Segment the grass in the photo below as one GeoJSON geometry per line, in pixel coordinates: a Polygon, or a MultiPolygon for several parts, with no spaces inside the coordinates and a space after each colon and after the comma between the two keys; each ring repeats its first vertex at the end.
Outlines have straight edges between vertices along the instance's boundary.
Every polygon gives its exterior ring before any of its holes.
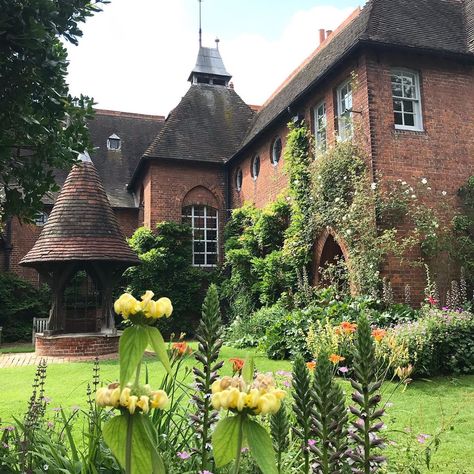
{"type": "Polygon", "coordinates": [[[33,344],[29,343],[5,343],[7,344],[2,344],[0,347],[0,354],[25,353],[30,353],[35,351],[35,348],[33,344]]]}
{"type": "MultiPolygon", "coordinates": [[[[432,435],[427,442],[431,441],[437,430],[443,427],[447,431],[442,435],[440,447],[433,460],[434,464],[432,472],[439,474],[465,474],[474,473],[469,454],[474,443],[474,376],[466,376],[458,378],[441,377],[430,380],[421,380],[411,383],[405,392],[399,391],[391,399],[393,406],[387,409],[386,423],[388,427],[387,436],[401,445],[408,435],[415,439],[420,433],[432,435]]],[[[47,369],[46,392],[52,399],[50,409],[60,405],[67,408],[77,405],[85,409],[85,393],[87,385],[92,376],[92,363],[51,364],[47,369]]],[[[0,403],[0,419],[3,424],[11,421],[13,415],[21,416],[25,410],[26,404],[31,392],[31,383],[35,370],[34,366],[0,369],[0,377],[2,384],[0,403]]],[[[272,361],[259,354],[255,354],[255,360],[258,371],[290,370],[291,364],[286,361],[272,361]]],[[[118,361],[109,361],[100,363],[101,379],[106,382],[116,380],[118,373],[118,361]]],[[[156,386],[165,372],[155,358],[149,358],[147,362],[151,384],[156,386]]],[[[231,357],[246,357],[247,351],[223,347],[221,357],[225,360],[231,357]]],[[[225,363],[224,372],[230,374],[230,363],[225,363]]],[[[192,358],[185,363],[189,366],[193,366],[192,358]]],[[[394,456],[395,452],[392,447],[388,455],[394,456]]],[[[423,448],[414,440],[414,447],[423,448]]],[[[392,387],[388,384],[386,388],[389,393],[392,387]]],[[[350,387],[345,383],[348,393],[350,387]]],[[[398,450],[396,455],[401,456],[398,450]]]]}

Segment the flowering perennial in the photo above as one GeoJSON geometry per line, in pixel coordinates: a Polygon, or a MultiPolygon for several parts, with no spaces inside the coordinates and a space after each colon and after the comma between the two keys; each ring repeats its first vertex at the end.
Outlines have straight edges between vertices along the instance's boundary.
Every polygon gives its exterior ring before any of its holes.
{"type": "Polygon", "coordinates": [[[98,389],[96,395],[96,402],[99,407],[110,407],[124,409],[128,410],[133,415],[137,410],[147,414],[151,408],[163,409],[168,403],[168,395],[162,390],[152,391],[149,385],[137,387],[133,387],[129,384],[121,391],[119,383],[113,383],[105,387],[98,389]]]}
{"type": "Polygon", "coordinates": [[[212,404],[215,409],[228,409],[234,412],[244,412],[253,415],[264,415],[277,413],[281,406],[281,401],[286,395],[286,391],[275,388],[275,383],[271,374],[266,374],[258,373],[250,385],[246,384],[242,377],[238,376],[231,377],[227,376],[217,380],[212,385],[212,404]]]}
{"type": "Polygon", "coordinates": [[[163,297],[156,301],[152,299],[154,295],[154,293],[148,289],[142,297],[140,302],[129,293],[124,293],[114,302],[114,309],[116,313],[122,315],[123,319],[128,319],[132,316],[140,314],[151,319],[158,319],[165,316],[168,317],[172,314],[173,307],[169,298],[163,297]]]}

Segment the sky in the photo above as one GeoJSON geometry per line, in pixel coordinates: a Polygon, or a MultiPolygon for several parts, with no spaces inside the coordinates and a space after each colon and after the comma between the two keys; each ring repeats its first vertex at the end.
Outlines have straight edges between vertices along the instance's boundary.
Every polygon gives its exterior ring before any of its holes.
{"type": "MultiPolygon", "coordinates": [[[[189,87],[187,80],[196,60],[198,49],[198,0],[112,0],[110,4],[104,6],[102,12],[87,20],[78,46],[68,45],[69,58],[68,81],[72,95],[84,94],[94,98],[98,108],[166,116],[177,104],[189,87]]],[[[285,79],[319,44],[319,28],[335,29],[355,8],[364,4],[365,0],[202,0],[203,46],[215,46],[215,37],[220,39],[219,48],[226,68],[231,73],[236,92],[249,104],[261,105],[285,79]]]]}

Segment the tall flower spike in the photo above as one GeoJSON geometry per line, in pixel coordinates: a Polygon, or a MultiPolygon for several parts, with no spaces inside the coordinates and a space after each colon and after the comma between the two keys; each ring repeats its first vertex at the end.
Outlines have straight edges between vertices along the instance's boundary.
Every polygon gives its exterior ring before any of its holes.
{"type": "Polygon", "coordinates": [[[217,362],[222,344],[221,336],[222,328],[217,288],[213,283],[209,288],[202,309],[202,318],[195,335],[198,342],[198,348],[194,355],[198,364],[203,367],[193,366],[193,372],[198,390],[193,399],[197,407],[197,412],[191,417],[196,433],[196,451],[200,452],[201,462],[200,469],[204,471],[210,468],[211,463],[208,457],[208,447],[211,443],[211,425],[217,421],[217,412],[211,409],[211,387],[218,377],[218,372],[222,367],[224,362],[217,362]]]}
{"type": "Polygon", "coordinates": [[[293,429],[302,442],[302,452],[304,460],[304,474],[309,474],[309,447],[308,442],[311,437],[311,411],[312,400],[310,392],[311,379],[308,369],[302,356],[298,355],[295,359],[293,369],[293,378],[292,382],[294,403],[293,408],[298,426],[293,429]]]}
{"type": "Polygon", "coordinates": [[[357,336],[355,342],[355,346],[353,366],[355,378],[350,380],[354,391],[351,398],[356,404],[350,407],[351,413],[356,416],[356,420],[352,422],[353,428],[351,435],[355,445],[348,453],[353,462],[353,472],[366,474],[375,473],[386,460],[376,452],[383,446],[383,441],[377,434],[382,429],[383,423],[379,421],[385,411],[378,408],[381,398],[379,391],[383,381],[377,379],[377,364],[375,354],[375,344],[371,334],[371,329],[366,315],[362,314],[359,318],[357,336]]]}

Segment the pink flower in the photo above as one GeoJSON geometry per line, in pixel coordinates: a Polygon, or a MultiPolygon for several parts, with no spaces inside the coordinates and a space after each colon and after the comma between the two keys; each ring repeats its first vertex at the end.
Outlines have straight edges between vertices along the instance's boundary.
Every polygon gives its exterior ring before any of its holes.
{"type": "Polygon", "coordinates": [[[181,452],[178,452],[177,455],[180,459],[185,460],[190,458],[191,456],[191,454],[185,451],[181,452]]]}
{"type": "Polygon", "coordinates": [[[308,442],[308,446],[312,447],[313,446],[316,444],[316,440],[312,439],[309,439],[308,442]]]}
{"type": "Polygon", "coordinates": [[[431,435],[425,434],[421,434],[417,437],[417,441],[421,444],[424,444],[426,441],[430,436],[431,435]]]}
{"type": "Polygon", "coordinates": [[[207,470],[202,470],[204,471],[199,471],[199,473],[197,474],[213,474],[213,473],[207,470]]]}
{"type": "Polygon", "coordinates": [[[344,367],[341,367],[337,370],[340,370],[338,371],[344,374],[348,372],[349,369],[347,367],[343,366],[344,367]]]}

